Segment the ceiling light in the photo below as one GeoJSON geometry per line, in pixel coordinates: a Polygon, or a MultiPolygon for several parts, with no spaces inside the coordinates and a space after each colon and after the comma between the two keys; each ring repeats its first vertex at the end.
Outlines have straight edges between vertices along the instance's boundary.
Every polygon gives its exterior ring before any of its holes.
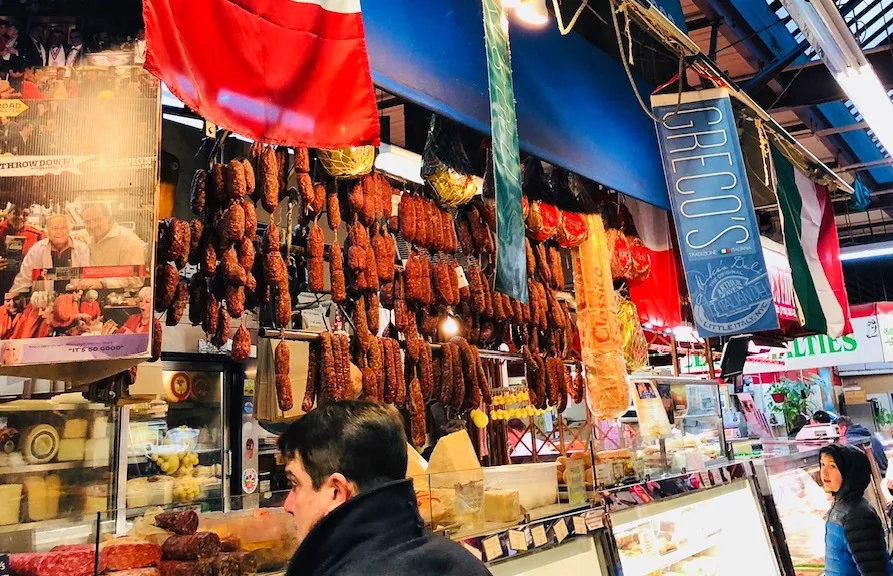
{"type": "Polygon", "coordinates": [[[520,0],[515,9],[515,13],[517,17],[521,22],[530,26],[540,27],[548,24],[549,15],[545,4],[545,0],[520,0]]]}
{"type": "Polygon", "coordinates": [[[844,71],[835,74],[836,79],[876,137],[888,152],[893,152],[893,104],[871,65],[867,63],[857,69],[849,67],[844,71]]]}
{"type": "Polygon", "coordinates": [[[455,336],[459,330],[459,326],[457,322],[454,317],[450,314],[448,314],[442,325],[442,330],[444,335],[450,337],[455,336]]]}

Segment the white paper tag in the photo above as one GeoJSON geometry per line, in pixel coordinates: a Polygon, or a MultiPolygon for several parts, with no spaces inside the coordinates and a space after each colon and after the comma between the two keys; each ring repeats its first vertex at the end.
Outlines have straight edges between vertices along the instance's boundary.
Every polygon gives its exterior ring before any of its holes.
{"type": "Polygon", "coordinates": [[[205,124],[205,136],[209,138],[215,138],[217,129],[216,125],[210,122],[206,121],[205,124]]]}
{"type": "Polygon", "coordinates": [[[564,519],[559,519],[556,523],[553,529],[558,543],[560,544],[568,535],[569,533],[566,523],[564,519]]]}
{"type": "Polygon", "coordinates": [[[527,539],[525,533],[521,530],[509,530],[508,532],[509,544],[512,550],[519,551],[524,551],[528,550],[527,539]]]}
{"type": "Polygon", "coordinates": [[[587,527],[589,531],[600,529],[604,527],[604,511],[595,510],[588,512],[584,515],[587,527]]]}
{"type": "Polygon", "coordinates": [[[461,289],[469,286],[469,283],[466,277],[464,270],[461,266],[456,266],[455,270],[458,280],[458,285],[459,289],[461,289]]]}
{"type": "Polygon", "coordinates": [[[575,516],[573,519],[574,534],[578,535],[582,535],[588,533],[588,529],[586,521],[583,516],[575,516]]]}
{"type": "Polygon", "coordinates": [[[401,195],[396,194],[392,194],[391,198],[392,204],[391,217],[395,217],[399,215],[399,206],[401,199],[401,195]]]}
{"type": "Polygon", "coordinates": [[[539,547],[544,546],[547,542],[547,540],[544,526],[541,523],[540,525],[534,526],[531,530],[531,534],[534,546],[535,547],[539,547]]]}
{"type": "Polygon", "coordinates": [[[467,551],[480,561],[482,561],[483,557],[481,551],[474,547],[468,544],[463,542],[462,545],[467,551]]]}
{"type": "Polygon", "coordinates": [[[503,556],[503,551],[498,534],[482,541],[487,561],[491,561],[503,556]]]}

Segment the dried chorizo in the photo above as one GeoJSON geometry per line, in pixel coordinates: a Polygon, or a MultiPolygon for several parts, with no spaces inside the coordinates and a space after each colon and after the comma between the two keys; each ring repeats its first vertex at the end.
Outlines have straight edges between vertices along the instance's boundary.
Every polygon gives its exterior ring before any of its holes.
{"type": "Polygon", "coordinates": [[[261,201],[264,208],[267,212],[272,214],[278,206],[280,189],[280,178],[277,159],[274,150],[270,147],[265,147],[260,156],[259,165],[260,169],[259,171],[262,184],[260,192],[261,201]]]}
{"type": "Polygon", "coordinates": [[[250,335],[244,326],[241,324],[234,334],[233,337],[231,356],[232,360],[239,362],[244,362],[250,356],[251,344],[250,335]]]}
{"type": "Polygon", "coordinates": [[[547,258],[550,266],[551,284],[552,288],[559,290],[563,288],[564,282],[564,273],[562,264],[561,255],[557,247],[549,246],[547,254],[547,258]]]}
{"type": "Polygon", "coordinates": [[[211,197],[216,205],[225,203],[227,196],[225,181],[224,166],[218,163],[214,163],[211,167],[209,174],[209,187],[211,193],[211,197]]]}
{"type": "Polygon", "coordinates": [[[316,194],[311,176],[307,173],[299,173],[297,179],[298,187],[301,199],[304,205],[307,209],[312,211],[312,206],[315,201],[316,194]]]}
{"type": "Polygon", "coordinates": [[[166,322],[167,326],[176,326],[181,320],[186,307],[189,301],[189,288],[186,280],[180,280],[176,288],[175,293],[167,313],[166,322]]]}
{"type": "Polygon", "coordinates": [[[248,159],[241,159],[245,178],[246,192],[245,190],[246,196],[252,197],[255,191],[256,178],[252,164],[248,159]]]}
{"type": "Polygon", "coordinates": [[[341,221],[341,214],[337,188],[336,191],[331,193],[327,193],[326,198],[326,206],[327,220],[329,227],[332,231],[336,231],[340,227],[341,221]]]}
{"type": "Polygon", "coordinates": [[[244,213],[244,237],[250,240],[254,239],[257,233],[257,216],[255,206],[247,199],[244,197],[240,203],[244,213]]]}
{"type": "Polygon", "coordinates": [[[321,365],[320,361],[318,348],[311,344],[309,348],[307,377],[305,389],[305,395],[302,402],[302,410],[307,413],[312,409],[316,401],[317,387],[320,377],[319,378],[321,365]]]}
{"type": "Polygon", "coordinates": [[[476,379],[483,402],[487,405],[492,405],[492,397],[489,382],[487,378],[479,352],[476,347],[471,347],[475,362],[475,367],[477,375],[476,379]]]}
{"type": "Polygon", "coordinates": [[[374,334],[377,334],[379,330],[380,316],[380,303],[378,295],[373,290],[367,297],[367,317],[369,330],[374,334]]]}
{"type": "Polygon", "coordinates": [[[536,270],[536,262],[532,246],[528,238],[525,236],[524,240],[525,244],[526,264],[527,272],[527,276],[530,278],[534,277],[536,270]]]}
{"type": "Polygon", "coordinates": [[[152,330],[151,353],[150,361],[156,361],[160,359],[162,350],[163,327],[159,319],[153,317],[152,330]]]}
{"type": "Polygon", "coordinates": [[[448,343],[441,344],[441,370],[440,393],[437,398],[443,406],[447,407],[451,404],[453,393],[453,388],[454,382],[452,369],[453,365],[452,354],[452,345],[448,343]]]}
{"type": "Polygon", "coordinates": [[[190,228],[190,243],[188,257],[188,263],[195,265],[199,264],[201,241],[203,234],[203,226],[201,221],[196,219],[191,221],[189,224],[190,228]]]}
{"type": "Polygon", "coordinates": [[[230,317],[225,308],[223,307],[219,307],[218,312],[218,318],[215,332],[211,339],[211,343],[218,348],[223,347],[229,338],[230,326],[230,317]]]}
{"type": "Polygon", "coordinates": [[[264,270],[264,276],[266,283],[272,286],[278,286],[287,284],[288,278],[286,267],[281,254],[277,251],[265,255],[264,260],[265,265],[264,270]]]}
{"type": "Polygon", "coordinates": [[[228,199],[239,200],[245,196],[247,189],[244,167],[240,160],[232,160],[226,164],[224,172],[225,184],[228,199]]]}
{"type": "Polygon", "coordinates": [[[238,286],[228,285],[226,288],[226,307],[231,318],[240,318],[244,312],[245,306],[245,288],[242,286],[238,286]]]}
{"type": "Polygon", "coordinates": [[[280,251],[280,243],[278,227],[271,221],[267,226],[263,240],[262,247],[262,251],[264,254],[277,253],[280,251]]]}
{"type": "Polygon", "coordinates": [[[218,232],[221,243],[233,243],[239,241],[245,234],[245,213],[240,202],[232,202],[226,209],[218,226],[218,232]]]}
{"type": "Polygon", "coordinates": [[[415,211],[415,204],[412,197],[409,193],[404,192],[401,197],[398,208],[399,220],[399,232],[408,243],[415,244],[417,239],[417,224],[418,220],[415,211]]]}
{"type": "Polygon", "coordinates": [[[412,378],[409,385],[409,406],[411,438],[414,445],[419,448],[424,446],[426,439],[426,422],[425,405],[421,389],[421,385],[418,378],[412,378]]]}
{"type": "Polygon", "coordinates": [[[331,400],[330,392],[336,385],[335,356],[334,350],[333,335],[329,332],[322,332],[320,335],[320,354],[321,380],[317,392],[317,396],[324,396],[325,400],[331,400]]]}
{"type": "Polygon", "coordinates": [[[307,253],[309,258],[317,258],[322,259],[324,254],[325,245],[323,232],[320,226],[318,226],[315,222],[310,224],[310,225],[307,237],[307,253]]]}
{"type": "Polygon", "coordinates": [[[300,147],[294,149],[295,161],[295,170],[302,173],[306,173],[310,171],[310,157],[308,148],[300,147]]]}
{"type": "Polygon", "coordinates": [[[222,255],[221,264],[223,274],[228,283],[238,286],[244,285],[246,278],[246,273],[240,264],[235,248],[232,247],[225,250],[222,255]]]}
{"type": "Polygon", "coordinates": [[[291,327],[291,318],[292,310],[290,297],[287,286],[276,286],[273,296],[273,300],[276,323],[281,329],[286,329],[291,327]]]}
{"type": "Polygon", "coordinates": [[[167,263],[156,266],[155,287],[155,302],[154,307],[155,311],[161,313],[169,308],[174,297],[179,283],[179,275],[176,268],[171,264],[167,263]]]}
{"type": "Polygon", "coordinates": [[[287,412],[293,408],[294,402],[290,379],[290,351],[285,341],[281,339],[275,350],[274,356],[277,398],[279,407],[282,412],[287,412]]]}
{"type": "Polygon", "coordinates": [[[254,265],[255,255],[255,250],[253,241],[251,237],[247,236],[241,240],[240,240],[236,246],[238,263],[243,269],[247,271],[252,269],[254,265]]]}
{"type": "Polygon", "coordinates": [[[309,210],[314,216],[318,217],[322,213],[323,209],[326,205],[326,185],[323,183],[315,183],[313,186],[314,197],[309,206],[309,210]]]}
{"type": "Polygon", "coordinates": [[[207,311],[202,323],[203,330],[208,337],[212,337],[217,332],[217,324],[219,317],[219,304],[217,299],[211,292],[207,296],[207,311]]]}
{"type": "Polygon", "coordinates": [[[207,186],[208,174],[206,170],[202,169],[198,169],[195,173],[192,180],[190,190],[191,210],[196,215],[202,215],[205,209],[207,196],[207,186]]]}

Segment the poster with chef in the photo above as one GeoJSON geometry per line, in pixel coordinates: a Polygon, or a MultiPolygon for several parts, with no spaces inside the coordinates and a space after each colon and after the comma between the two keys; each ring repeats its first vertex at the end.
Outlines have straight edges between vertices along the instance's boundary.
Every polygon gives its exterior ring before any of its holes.
{"type": "Polygon", "coordinates": [[[159,136],[160,92],[158,81],[139,67],[27,68],[17,83],[0,86],[0,292],[4,300],[0,312],[0,367],[100,359],[148,356],[152,322],[152,257],[154,253],[159,136]]]}

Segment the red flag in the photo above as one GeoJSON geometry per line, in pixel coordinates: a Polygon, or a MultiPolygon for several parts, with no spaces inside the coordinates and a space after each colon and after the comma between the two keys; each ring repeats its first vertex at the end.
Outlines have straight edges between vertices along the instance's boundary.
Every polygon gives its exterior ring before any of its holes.
{"type": "Polygon", "coordinates": [[[179,99],[210,121],[253,140],[299,147],[333,148],[379,144],[379,119],[367,55],[359,0],[147,0],[143,1],[148,53],[144,67],[162,80],[179,99]]]}
{"type": "Polygon", "coordinates": [[[645,245],[649,249],[651,260],[650,272],[646,278],[629,282],[630,298],[636,306],[641,322],[650,328],[661,329],[671,329],[681,324],[681,306],[677,267],[671,239],[667,212],[631,198],[627,198],[623,201],[632,215],[636,230],[645,245]]]}

